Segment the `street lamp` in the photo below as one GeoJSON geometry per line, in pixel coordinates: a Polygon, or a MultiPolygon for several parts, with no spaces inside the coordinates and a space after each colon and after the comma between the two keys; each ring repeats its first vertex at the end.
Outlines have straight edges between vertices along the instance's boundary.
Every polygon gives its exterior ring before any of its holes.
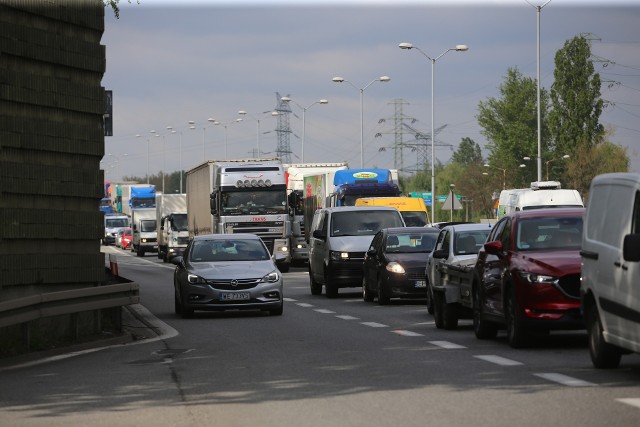
{"type": "Polygon", "coordinates": [[[453,222],[453,212],[455,193],[454,194],[455,184],[450,184],[450,195],[451,203],[450,218],[450,222],[453,222]]]}
{"type": "Polygon", "coordinates": [[[162,191],[163,195],[165,192],[165,171],[166,167],[165,162],[165,136],[158,133],[154,130],[150,132],[156,136],[154,137],[162,137],[163,142],[162,143],[162,168],[161,166],[162,172],[162,191]]]}
{"type": "Polygon", "coordinates": [[[227,127],[231,124],[242,121],[244,119],[240,118],[238,118],[226,123],[222,123],[217,121],[213,121],[214,125],[219,125],[224,127],[225,145],[225,160],[228,160],[228,151],[227,146],[228,148],[227,131],[227,127]]]}
{"type": "Polygon", "coordinates": [[[460,44],[446,50],[438,56],[434,58],[431,57],[419,48],[410,43],[404,42],[399,44],[399,48],[408,50],[412,49],[416,49],[426,57],[431,63],[431,67],[432,71],[431,76],[431,146],[432,150],[431,161],[432,185],[431,184],[432,200],[432,221],[436,222],[435,218],[436,212],[435,205],[436,197],[435,190],[436,192],[435,183],[435,132],[434,121],[435,123],[434,102],[435,96],[434,91],[435,69],[435,64],[437,60],[450,51],[456,51],[463,52],[469,49],[467,45],[460,44]]]}
{"type": "Polygon", "coordinates": [[[540,68],[540,22],[541,10],[552,0],[548,0],[540,6],[534,5],[527,0],[525,0],[530,5],[537,9],[537,14],[537,151],[538,149],[537,158],[537,180],[541,182],[541,111],[540,68]]]}
{"type": "Polygon", "coordinates": [[[364,145],[363,141],[364,137],[363,112],[363,98],[364,90],[368,88],[372,84],[377,81],[382,82],[386,82],[390,81],[390,76],[382,76],[378,78],[373,80],[368,84],[361,88],[356,87],[353,83],[341,77],[333,77],[332,81],[336,83],[341,83],[345,82],[349,84],[360,91],[360,142],[361,148],[360,152],[361,162],[361,168],[365,167],[364,166],[364,145]]]}
{"type": "MultiPolygon", "coordinates": [[[[146,138],[147,142],[147,170],[146,174],[147,186],[149,183],[149,155],[150,151],[149,149],[150,141],[148,137],[146,138]]],[[[142,137],[142,135],[138,134],[135,136],[138,138],[142,137]]]]}
{"type": "MultiPolygon", "coordinates": [[[[244,110],[239,110],[238,113],[239,115],[244,116],[246,115],[250,117],[255,120],[256,120],[257,126],[256,140],[257,146],[257,157],[260,157],[260,119],[259,117],[255,117],[244,110]]],[[[261,114],[265,114],[269,113],[273,116],[277,116],[279,113],[276,111],[266,111],[261,114]]],[[[238,121],[242,120],[241,118],[236,120],[238,120],[238,121]]]]}
{"type": "Polygon", "coordinates": [[[568,155],[564,155],[561,157],[557,158],[546,161],[545,160],[546,170],[546,181],[550,180],[549,179],[549,163],[550,163],[557,160],[565,160],[570,158],[570,155],[566,154],[568,155]]]}
{"type": "MultiPolygon", "coordinates": [[[[203,130],[202,139],[203,160],[203,162],[206,161],[205,144],[205,134],[206,128],[204,125],[202,129],[203,130]]],[[[196,129],[195,122],[196,121],[188,121],[189,126],[190,124],[190,129],[194,130],[196,129]]],[[[214,118],[208,118],[207,121],[214,124],[216,122],[214,118]]]]}
{"type": "Polygon", "coordinates": [[[324,99],[320,99],[319,101],[316,101],[306,107],[302,106],[295,101],[290,98],[285,96],[281,98],[281,101],[286,102],[292,102],[296,105],[303,110],[302,122],[303,126],[302,134],[301,149],[301,162],[304,163],[304,147],[306,128],[306,119],[305,121],[306,110],[314,105],[319,104],[323,105],[328,103],[328,100],[324,99]]]}
{"type": "Polygon", "coordinates": [[[171,131],[169,132],[173,134],[179,133],[179,161],[180,181],[180,194],[184,193],[183,192],[183,180],[182,159],[182,132],[178,132],[171,127],[173,126],[167,126],[167,130],[171,131]]]}
{"type": "MultiPolygon", "coordinates": [[[[503,190],[506,189],[506,169],[500,168],[486,163],[485,162],[484,167],[491,167],[502,171],[503,173],[503,190]]],[[[520,167],[523,167],[525,165],[520,165],[520,167]]],[[[485,174],[487,173],[482,173],[485,174]]]]}

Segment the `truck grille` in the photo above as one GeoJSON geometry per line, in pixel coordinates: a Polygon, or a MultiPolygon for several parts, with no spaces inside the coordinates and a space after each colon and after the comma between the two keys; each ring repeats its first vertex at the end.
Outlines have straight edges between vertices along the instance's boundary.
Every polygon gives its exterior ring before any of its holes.
{"type": "Polygon", "coordinates": [[[178,237],[178,244],[183,245],[185,245],[189,243],[189,237],[187,236],[185,237],[178,237]]]}
{"type": "Polygon", "coordinates": [[[251,223],[238,223],[233,226],[233,233],[248,233],[258,235],[263,241],[269,250],[273,255],[274,245],[274,240],[276,239],[283,238],[284,230],[284,226],[282,222],[269,222],[251,223]]]}

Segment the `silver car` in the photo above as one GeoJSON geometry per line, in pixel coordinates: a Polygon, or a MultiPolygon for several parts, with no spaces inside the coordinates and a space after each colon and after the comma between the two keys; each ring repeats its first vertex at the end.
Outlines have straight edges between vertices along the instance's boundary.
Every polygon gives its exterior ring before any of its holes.
{"type": "Polygon", "coordinates": [[[263,241],[258,236],[251,234],[216,234],[197,236],[189,243],[182,256],[173,257],[172,263],[176,265],[174,276],[175,300],[175,313],[185,318],[191,317],[196,310],[209,311],[234,310],[259,310],[268,311],[273,315],[281,315],[283,311],[283,278],[263,241]]]}

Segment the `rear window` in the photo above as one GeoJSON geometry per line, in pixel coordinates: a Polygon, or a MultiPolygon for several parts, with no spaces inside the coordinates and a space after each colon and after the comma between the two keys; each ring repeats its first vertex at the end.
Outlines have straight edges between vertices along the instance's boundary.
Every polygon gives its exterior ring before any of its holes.
{"type": "Polygon", "coordinates": [[[343,236],[373,235],[383,228],[404,227],[401,217],[397,211],[389,210],[380,211],[372,210],[356,211],[334,212],[332,215],[330,235],[334,237],[343,236]]]}

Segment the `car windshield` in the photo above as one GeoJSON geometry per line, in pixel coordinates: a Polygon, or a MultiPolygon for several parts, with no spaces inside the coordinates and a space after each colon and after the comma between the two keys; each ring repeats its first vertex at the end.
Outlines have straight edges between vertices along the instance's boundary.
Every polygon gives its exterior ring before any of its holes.
{"type": "Polygon", "coordinates": [[[386,253],[427,253],[432,251],[438,234],[436,233],[429,233],[421,234],[414,233],[410,234],[396,234],[388,235],[386,240],[385,249],[386,253]]]}
{"type": "Polygon", "coordinates": [[[583,224],[582,217],[557,217],[553,218],[539,218],[523,219],[517,224],[516,239],[516,248],[523,251],[532,250],[557,249],[580,249],[583,224]]]}
{"type": "Polygon", "coordinates": [[[485,230],[473,231],[457,232],[454,243],[454,254],[456,255],[477,254],[479,250],[485,242],[490,230],[488,228],[485,230]]]}
{"type": "Polygon", "coordinates": [[[404,225],[396,210],[370,210],[362,211],[358,210],[356,211],[334,212],[332,216],[331,237],[346,236],[374,235],[380,230],[384,228],[403,227],[404,225]]]}
{"type": "Polygon", "coordinates": [[[192,248],[190,258],[190,262],[210,262],[233,261],[260,261],[270,259],[270,255],[262,242],[255,239],[231,239],[221,240],[209,240],[195,241],[192,248]]]}

